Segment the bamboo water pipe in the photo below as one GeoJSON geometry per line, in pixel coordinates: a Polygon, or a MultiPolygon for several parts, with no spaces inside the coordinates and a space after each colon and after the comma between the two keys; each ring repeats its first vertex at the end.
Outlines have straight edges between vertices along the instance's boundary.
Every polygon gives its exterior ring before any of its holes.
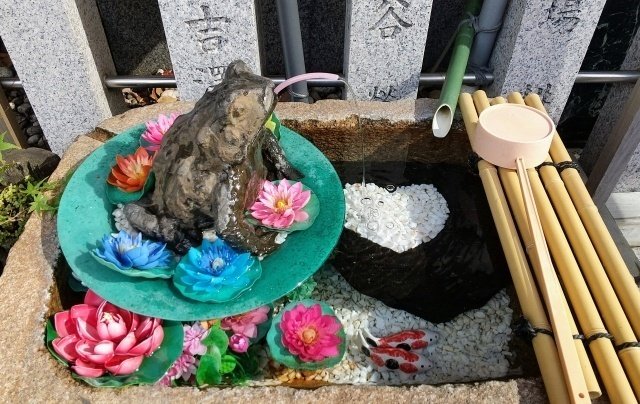
{"type": "MultiPolygon", "coordinates": [[[[598,211],[597,207],[590,196],[577,170],[567,169],[560,174],[569,193],[575,207],[590,237],[621,303],[637,338],[640,338],[640,291],[634,281],[598,211]]],[[[572,160],[558,134],[555,132],[550,151],[554,164],[572,160]]],[[[537,94],[530,94],[525,99],[526,104],[541,111],[547,112],[537,94]]]]}
{"type": "MultiPolygon", "coordinates": [[[[530,232],[524,202],[521,191],[518,176],[515,170],[498,167],[499,177],[505,192],[522,239],[529,254],[529,246],[533,246],[534,242],[530,232]]],[[[602,393],[594,372],[589,360],[582,340],[574,338],[574,343],[591,400],[600,397],[602,393]]],[[[565,314],[573,335],[579,335],[578,329],[565,296],[561,294],[565,314]]],[[[535,201],[544,229],[547,227],[545,221],[549,218],[542,214],[549,213],[542,209],[546,207],[534,190],[535,201]]],[[[626,379],[612,347],[610,352],[613,353],[613,360],[617,363],[622,375],[623,383],[626,383],[626,379]]],[[[496,97],[489,103],[493,105],[507,103],[503,97],[496,97]]],[[[532,188],[536,185],[532,175],[536,173],[535,169],[527,169],[529,175],[532,188]]],[[[548,241],[549,248],[554,254],[554,246],[546,230],[545,235],[548,241]]],[[[530,260],[534,266],[536,273],[542,270],[540,267],[536,268],[536,260],[530,260]]],[[[633,393],[627,382],[627,387],[633,401],[633,393]]],[[[560,284],[560,280],[554,272],[554,279],[560,284]]],[[[604,332],[604,325],[598,332],[604,332]]],[[[545,193],[546,203],[550,205],[545,193]]]]}
{"type": "MultiPolygon", "coordinates": [[[[479,161],[478,167],[487,198],[505,255],[514,285],[524,315],[534,328],[550,330],[549,324],[530,270],[503,192],[498,177],[496,168],[485,161],[479,161]]],[[[565,403],[569,401],[569,397],[554,340],[549,334],[537,333],[532,340],[532,344],[540,369],[546,391],[551,403],[565,403]]],[[[459,102],[468,135],[473,136],[478,119],[471,95],[462,93],[459,102]]]]}
{"type": "MultiPolygon", "coordinates": [[[[547,249],[546,242],[538,242],[528,244],[527,251],[532,262],[535,275],[551,320],[554,337],[571,402],[581,402],[589,400],[586,396],[588,390],[585,377],[582,370],[582,366],[585,361],[580,359],[579,351],[584,353],[584,349],[578,350],[572,337],[575,334],[570,327],[572,318],[569,322],[570,313],[558,279],[551,262],[551,258],[547,249]],[[540,249],[544,249],[541,254],[547,256],[547,262],[539,258],[540,249]]],[[[484,91],[473,92],[472,98],[476,108],[480,114],[491,106],[484,91]]],[[[542,231],[541,224],[537,223],[538,229],[533,229],[525,225],[524,229],[531,235],[531,240],[534,240],[533,230],[542,231]]],[[[522,185],[521,193],[528,192],[533,199],[529,186],[522,185]]],[[[528,218],[532,213],[528,210],[522,217],[528,218]]],[[[534,216],[538,215],[534,207],[534,216]]],[[[589,372],[593,372],[588,364],[589,372]]],[[[504,169],[498,168],[498,172],[504,169]]],[[[526,175],[525,169],[522,175],[526,175]]],[[[600,389],[596,388],[595,393],[600,389]]]]}

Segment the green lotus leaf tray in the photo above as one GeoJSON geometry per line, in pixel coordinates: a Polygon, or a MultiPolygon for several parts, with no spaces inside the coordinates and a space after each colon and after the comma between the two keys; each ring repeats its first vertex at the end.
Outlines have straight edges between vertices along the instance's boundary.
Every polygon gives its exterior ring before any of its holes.
{"type": "Polygon", "coordinates": [[[288,349],[284,347],[281,341],[282,334],[280,328],[283,313],[292,309],[299,304],[303,304],[306,307],[310,307],[315,304],[319,304],[322,309],[322,314],[327,314],[335,316],[335,313],[331,307],[324,302],[307,299],[304,300],[291,302],[286,306],[273,318],[270,329],[267,334],[267,341],[272,358],[276,361],[292,369],[315,370],[329,368],[338,364],[344,356],[346,351],[346,335],[343,327],[336,333],[341,339],[338,356],[330,357],[318,362],[305,362],[301,360],[296,356],[290,353],[288,349]]]}
{"type": "Polygon", "coordinates": [[[282,125],[280,142],[290,162],[306,176],[300,181],[314,191],[322,207],[313,225],[306,230],[292,233],[280,247],[262,261],[263,274],[249,290],[232,301],[221,303],[197,302],[182,296],[169,279],[149,279],[129,277],[107,268],[96,261],[90,254],[94,242],[105,234],[116,232],[111,215],[113,208],[106,195],[106,179],[117,154],[126,155],[134,152],[139,146],[139,137],[146,128],[143,124],[129,129],[110,140],[91,154],[77,169],[70,180],[61,199],[58,215],[58,233],[61,247],[65,257],[77,278],[101,297],[125,309],[141,314],[170,320],[191,321],[229,316],[246,312],[279,299],[296,288],[320,268],[336,245],[343,227],[345,212],[344,197],[341,182],[333,167],[326,157],[308,141],[298,134],[282,125]]]}

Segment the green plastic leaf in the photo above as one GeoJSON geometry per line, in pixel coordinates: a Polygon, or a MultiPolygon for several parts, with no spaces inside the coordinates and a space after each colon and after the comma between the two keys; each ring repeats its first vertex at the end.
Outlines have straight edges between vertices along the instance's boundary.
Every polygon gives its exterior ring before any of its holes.
{"type": "Polygon", "coordinates": [[[221,361],[220,373],[223,374],[227,374],[233,372],[236,366],[237,362],[234,356],[228,355],[229,354],[222,356],[221,361]]]}
{"type": "Polygon", "coordinates": [[[206,338],[202,340],[202,344],[209,348],[215,346],[221,354],[222,353],[226,352],[229,344],[229,339],[226,333],[218,326],[216,327],[211,327],[208,334],[206,338]]]}
{"type": "Polygon", "coordinates": [[[132,277],[153,278],[161,278],[168,279],[172,277],[174,271],[174,267],[170,266],[157,267],[149,269],[144,269],[144,270],[132,268],[133,269],[122,269],[113,263],[109,261],[105,260],[98,256],[91,250],[90,253],[94,259],[103,265],[108,268],[124,275],[132,277]]]}
{"type": "Polygon", "coordinates": [[[138,191],[134,192],[126,192],[117,187],[107,183],[106,186],[106,194],[107,198],[111,203],[115,205],[120,204],[125,204],[139,200],[143,197],[142,196],[152,189],[155,183],[155,176],[153,172],[151,172],[148,177],[142,189],[138,191]]]}
{"type": "MultiPolygon", "coordinates": [[[[306,206],[302,209],[309,215],[308,219],[302,222],[294,222],[290,227],[282,229],[283,228],[276,228],[264,225],[258,220],[251,216],[250,212],[246,212],[246,220],[252,225],[266,228],[274,231],[290,233],[296,231],[301,231],[310,228],[319,214],[320,208],[320,203],[315,193],[303,183],[303,191],[311,191],[310,199],[306,206]]],[[[277,185],[281,181],[273,181],[273,183],[277,185]]]]}
{"type": "Polygon", "coordinates": [[[277,316],[273,319],[271,327],[267,335],[267,341],[272,358],[276,361],[290,368],[294,369],[315,370],[333,367],[339,363],[345,355],[346,349],[346,336],[342,326],[336,335],[342,340],[338,349],[338,355],[334,357],[330,357],[318,362],[304,362],[290,352],[281,342],[282,336],[280,325],[283,313],[292,309],[298,304],[302,304],[306,307],[310,307],[318,303],[322,309],[322,313],[335,316],[335,313],[331,307],[323,302],[308,299],[289,303],[284,309],[279,312],[277,316]]]}
{"type": "Polygon", "coordinates": [[[211,346],[206,354],[201,357],[196,373],[196,381],[199,387],[210,385],[215,385],[220,384],[222,380],[221,369],[222,363],[220,351],[218,350],[216,346],[211,346]]]}
{"type": "Polygon", "coordinates": [[[281,136],[280,132],[281,124],[280,120],[277,117],[275,113],[272,113],[268,120],[267,121],[264,126],[267,129],[275,136],[277,140],[280,140],[281,136]]]}
{"type": "MultiPolygon", "coordinates": [[[[120,387],[134,385],[154,384],[163,376],[182,353],[183,341],[183,325],[179,322],[164,320],[163,325],[164,337],[161,346],[149,357],[145,357],[141,365],[137,371],[129,375],[115,376],[105,376],[94,378],[83,377],[71,372],[74,379],[81,380],[94,387],[120,387]]],[[[48,349],[57,360],[68,366],[67,362],[58,356],[53,349],[51,342],[58,336],[51,320],[48,321],[46,337],[48,349]]]]}

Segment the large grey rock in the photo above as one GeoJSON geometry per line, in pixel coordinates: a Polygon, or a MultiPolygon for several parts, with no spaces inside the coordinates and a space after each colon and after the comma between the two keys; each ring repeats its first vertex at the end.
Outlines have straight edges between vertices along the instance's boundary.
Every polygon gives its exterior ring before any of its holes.
{"type": "Polygon", "coordinates": [[[503,20],[503,26],[498,36],[492,56],[490,64],[494,71],[494,81],[488,88],[488,93],[493,96],[505,94],[514,91],[525,93],[535,92],[541,96],[552,118],[557,122],[567,101],[570,92],[599,19],[605,0],[543,0],[539,1],[514,1],[510,3],[503,20]]]}
{"type": "Polygon", "coordinates": [[[264,179],[295,179],[301,176],[289,165],[274,135],[263,126],[273,110],[277,101],[273,92],[274,85],[272,81],[253,74],[243,62],[235,62],[228,67],[223,81],[199,100],[192,111],[179,117],[165,136],[161,147],[154,159],[153,172],[156,178],[155,188],[150,199],[125,206],[125,215],[132,225],[147,235],[165,241],[183,255],[191,245],[201,242],[203,231],[212,230],[236,248],[261,255],[273,251],[277,246],[275,242],[276,232],[264,232],[245,221],[246,202],[256,200],[264,179]]]}
{"type": "Polygon", "coordinates": [[[207,88],[221,82],[226,68],[233,60],[243,60],[255,72],[260,73],[260,64],[254,0],[158,0],[160,10],[181,100],[198,100],[207,88]]]}
{"type": "MultiPolygon", "coordinates": [[[[347,4],[347,29],[345,50],[344,73],[347,80],[354,92],[357,99],[388,101],[416,97],[423,60],[431,10],[432,0],[417,1],[403,0],[350,0],[347,4]]],[[[347,91],[347,98],[353,98],[351,94],[347,91]]]]}
{"type": "Polygon", "coordinates": [[[9,53],[50,146],[52,150],[60,155],[77,136],[93,129],[98,122],[125,108],[117,91],[106,91],[102,83],[103,75],[113,75],[115,71],[95,2],[77,2],[73,0],[61,0],[54,2],[22,1],[0,3],[0,35],[9,53]]]}
{"type": "Polygon", "coordinates": [[[50,176],[54,171],[58,165],[60,157],[54,153],[43,149],[33,147],[26,149],[15,149],[4,151],[2,154],[4,161],[12,166],[0,176],[0,184],[5,185],[19,183],[28,175],[32,177],[35,182],[50,176]]]}

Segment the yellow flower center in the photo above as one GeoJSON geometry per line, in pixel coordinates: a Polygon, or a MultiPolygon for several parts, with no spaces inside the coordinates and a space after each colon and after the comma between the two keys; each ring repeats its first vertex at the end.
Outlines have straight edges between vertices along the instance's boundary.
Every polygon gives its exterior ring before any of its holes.
{"type": "Polygon", "coordinates": [[[277,201],[275,205],[275,208],[278,213],[282,213],[288,208],[288,204],[286,200],[282,199],[281,199],[277,201]]]}
{"type": "Polygon", "coordinates": [[[302,333],[302,341],[306,344],[312,344],[315,340],[317,336],[317,332],[315,329],[311,328],[306,328],[302,333]]]}

